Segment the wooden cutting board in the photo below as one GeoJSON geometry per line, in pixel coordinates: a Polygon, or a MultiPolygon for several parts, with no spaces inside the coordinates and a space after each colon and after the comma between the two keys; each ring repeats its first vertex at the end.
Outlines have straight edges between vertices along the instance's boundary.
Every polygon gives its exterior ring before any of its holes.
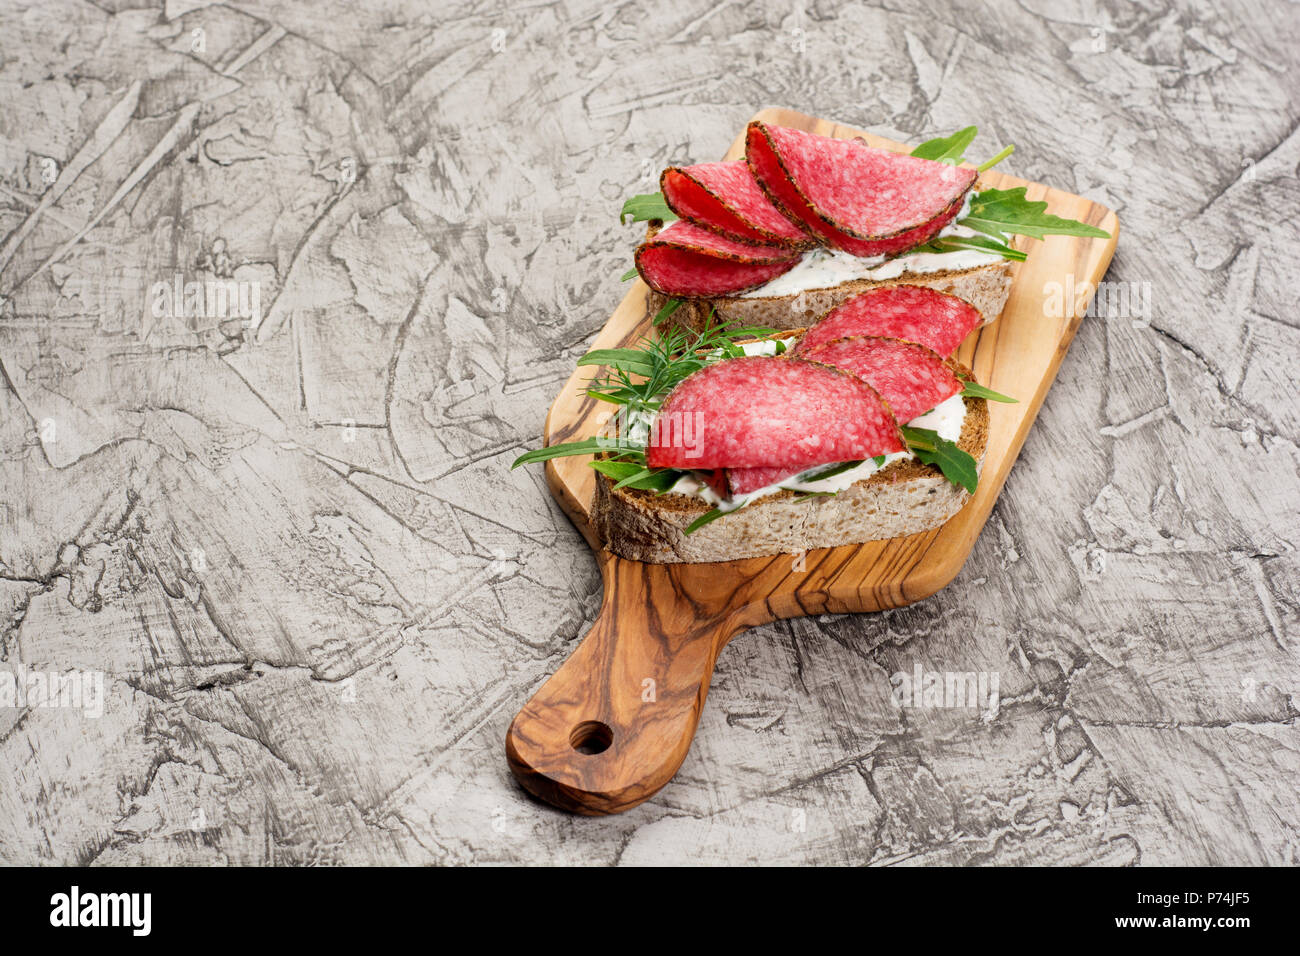
{"type": "MultiPolygon", "coordinates": [[[[587,457],[559,458],[545,464],[548,487],[596,552],[604,580],[604,601],[598,617],[578,648],[515,717],[506,736],[507,755],[512,771],[526,789],[547,802],[582,814],[606,814],[626,810],[649,798],[672,778],[689,750],[720,650],[741,630],[777,619],[829,613],[867,612],[902,606],[928,597],[949,583],[962,567],[999,494],[1116,245],[1119,221],[1113,212],[1084,198],[991,171],[982,180],[998,188],[1028,186],[1028,199],[1048,201],[1048,212],[1099,226],[1110,233],[1110,239],[1052,237],[1030,244],[1028,261],[1016,265],[1009,299],[1000,320],[972,334],[956,353],[984,385],[1019,399],[1019,404],[990,403],[991,427],[977,493],[958,514],[937,530],[906,537],[810,552],[800,559],[790,555],[699,565],[652,565],[623,559],[604,551],[588,520],[595,478],[587,457]]],[[[544,428],[546,445],[592,436],[606,407],[584,395],[593,369],[580,369],[569,379],[553,403],[544,428]]],[[[592,349],[629,346],[652,330],[644,283],[638,280],[592,343],[592,349]]],[[[842,138],[861,136],[871,145],[905,151],[907,147],[858,130],[783,109],[766,109],[753,119],[842,138]]],[[[743,131],[724,158],[743,157],[743,131]]],[[[629,229],[629,258],[635,237],[629,229]]]]}

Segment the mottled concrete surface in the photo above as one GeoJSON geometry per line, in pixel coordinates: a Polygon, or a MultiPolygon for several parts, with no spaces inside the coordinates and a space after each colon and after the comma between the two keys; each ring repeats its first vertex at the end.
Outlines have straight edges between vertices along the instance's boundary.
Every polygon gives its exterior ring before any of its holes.
{"type": "Polygon", "coordinates": [[[0,706],[0,860],[11,863],[684,862],[1296,864],[1300,859],[1298,464],[1300,17],[1288,2],[776,5],[728,2],[464,4],[61,0],[2,6],[0,28],[0,657],[8,670],[104,675],[102,717],[74,707],[0,706]],[[753,111],[784,105],[911,141],[978,122],[984,145],[1019,144],[1007,170],[1094,198],[1118,210],[1125,230],[1109,278],[1150,287],[1147,314],[1088,317],[964,573],[936,598],[894,613],[797,621],[750,631],[725,651],[694,748],[676,780],[649,803],[616,819],[576,819],[530,801],[511,781],[501,743],[512,714],[570,651],[600,599],[595,561],[531,469],[507,470],[512,457],[536,443],[548,401],[620,297],[635,229],[617,224],[618,206],[669,162],[716,159],[753,111]],[[893,705],[889,676],[916,668],[999,674],[999,712],[893,705]],[[240,282],[250,317],[184,314],[152,287],[177,280],[240,282]]]}

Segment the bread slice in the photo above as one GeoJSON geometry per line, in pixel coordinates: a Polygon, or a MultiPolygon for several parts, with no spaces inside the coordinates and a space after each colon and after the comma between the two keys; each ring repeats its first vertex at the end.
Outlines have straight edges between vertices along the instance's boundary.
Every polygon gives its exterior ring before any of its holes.
{"type": "MultiPolygon", "coordinates": [[[[826,313],[851,297],[871,289],[905,284],[928,287],[957,296],[973,305],[983,316],[983,324],[990,324],[1001,314],[1010,292],[1012,261],[1001,261],[964,270],[909,274],[886,280],[857,279],[836,286],[780,296],[688,298],[670,315],[666,326],[697,331],[705,326],[712,311],[714,324],[721,322],[746,326],[759,326],[783,330],[809,326],[826,313]]],[[[651,290],[647,300],[649,315],[656,315],[669,297],[651,290]]],[[[647,230],[647,238],[652,238],[663,224],[651,220],[647,230]]]]}
{"type": "MultiPolygon", "coordinates": [[[[971,495],[947,480],[937,466],[926,465],[913,458],[897,460],[834,496],[801,498],[796,492],[782,490],[713,521],[687,536],[684,528],[711,508],[706,502],[689,495],[663,494],[628,488],[614,489],[615,481],[597,473],[591,520],[607,550],[626,558],[655,564],[715,562],[804,551],[915,534],[940,526],[960,510],[971,495]]],[[[988,441],[989,415],[986,399],[966,397],[966,416],[958,443],[982,467],[988,441]]]]}
{"type": "MultiPolygon", "coordinates": [[[[904,284],[929,287],[958,297],[968,302],[980,312],[985,326],[997,319],[1006,303],[1011,287],[1011,261],[1004,261],[963,270],[907,275],[885,281],[865,279],[853,280],[833,287],[784,296],[696,298],[686,299],[671,315],[668,326],[699,331],[713,315],[712,322],[785,329],[810,325],[827,312],[853,296],[872,289],[904,284]]],[[[647,302],[649,315],[656,315],[668,298],[651,290],[647,302]]]]}

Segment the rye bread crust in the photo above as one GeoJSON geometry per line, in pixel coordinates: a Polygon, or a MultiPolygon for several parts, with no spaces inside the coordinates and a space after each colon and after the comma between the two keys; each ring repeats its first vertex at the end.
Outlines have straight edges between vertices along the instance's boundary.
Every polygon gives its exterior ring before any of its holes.
{"type": "MultiPolygon", "coordinates": [[[[874,289],[902,285],[924,286],[956,296],[971,304],[983,317],[982,326],[995,321],[1002,312],[1010,293],[1012,262],[1005,261],[963,270],[911,275],[883,281],[863,279],[850,281],[837,286],[787,296],[694,298],[685,299],[666,321],[666,327],[699,331],[711,318],[714,325],[721,323],[765,327],[783,330],[809,326],[826,313],[856,295],[874,289]]],[[[669,297],[652,289],[647,299],[648,315],[656,315],[669,297]]]]}
{"type": "MultiPolygon", "coordinates": [[[[898,460],[833,497],[800,498],[795,492],[777,491],[686,536],[684,528],[710,508],[708,504],[692,496],[613,488],[615,482],[598,473],[591,511],[592,522],[607,550],[623,557],[656,564],[715,562],[804,551],[915,534],[940,526],[960,510],[971,494],[949,482],[936,466],[925,465],[914,459],[898,460]]],[[[982,466],[988,442],[989,415],[986,399],[965,398],[967,412],[958,444],[982,466]]]]}

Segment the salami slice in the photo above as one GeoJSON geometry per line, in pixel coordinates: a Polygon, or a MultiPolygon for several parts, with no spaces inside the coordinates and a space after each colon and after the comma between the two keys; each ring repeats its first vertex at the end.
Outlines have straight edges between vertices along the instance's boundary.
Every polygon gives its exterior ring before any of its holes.
{"type": "Polygon", "coordinates": [[[703,471],[698,473],[709,487],[722,498],[728,495],[726,471],[723,469],[711,469],[713,470],[703,471]]]}
{"type": "Polygon", "coordinates": [[[858,256],[897,255],[929,240],[956,217],[979,174],[974,170],[874,148],[858,141],[838,139],[753,121],[747,129],[746,160],[759,184],[790,221],[804,227],[830,244],[858,256]]]}
{"type": "Polygon", "coordinates": [[[734,295],[760,287],[793,267],[795,260],[770,264],[741,263],[668,246],[642,247],[636,251],[636,264],[640,275],[653,290],[674,298],[706,297],[734,295]]]}
{"type": "Polygon", "coordinates": [[[806,246],[817,242],[810,234],[790,222],[777,210],[757,183],[745,162],[738,160],[730,162],[709,163],[683,167],[668,167],[661,176],[661,189],[668,206],[680,217],[704,228],[743,242],[806,246]]]}
{"type": "Polygon", "coordinates": [[[741,242],[731,239],[687,221],[678,221],[669,224],[644,243],[643,246],[666,246],[705,254],[721,259],[752,264],[768,264],[799,259],[800,252],[787,246],[741,242]]]}
{"type": "Polygon", "coordinates": [[[796,355],[825,343],[849,336],[866,335],[888,336],[919,343],[944,356],[950,356],[972,330],[982,323],[982,315],[963,299],[925,287],[901,285],[870,290],[847,300],[830,312],[807,332],[793,350],[796,355]]]}
{"type": "Polygon", "coordinates": [[[776,467],[761,467],[759,468],[745,468],[729,469],[726,473],[727,484],[732,495],[745,495],[798,474],[805,469],[795,469],[776,467]]]}
{"type": "Polygon", "coordinates": [[[853,374],[812,362],[766,357],[745,357],[720,361],[687,377],[668,395],[654,424],[645,457],[651,468],[715,469],[720,468],[772,467],[801,471],[820,464],[864,458],[904,448],[898,425],[877,392],[853,374]]]}
{"type": "Polygon", "coordinates": [[[888,404],[897,420],[903,424],[929,411],[964,388],[963,384],[940,354],[922,345],[893,338],[874,336],[857,336],[823,344],[802,353],[805,358],[834,366],[859,376],[874,388],[888,404]]]}
{"type": "Polygon", "coordinates": [[[637,248],[635,258],[637,269],[644,280],[656,291],[674,297],[712,296],[733,294],[758,287],[792,268],[799,259],[800,251],[790,247],[741,243],[685,221],[679,221],[671,224],[637,248]]]}

